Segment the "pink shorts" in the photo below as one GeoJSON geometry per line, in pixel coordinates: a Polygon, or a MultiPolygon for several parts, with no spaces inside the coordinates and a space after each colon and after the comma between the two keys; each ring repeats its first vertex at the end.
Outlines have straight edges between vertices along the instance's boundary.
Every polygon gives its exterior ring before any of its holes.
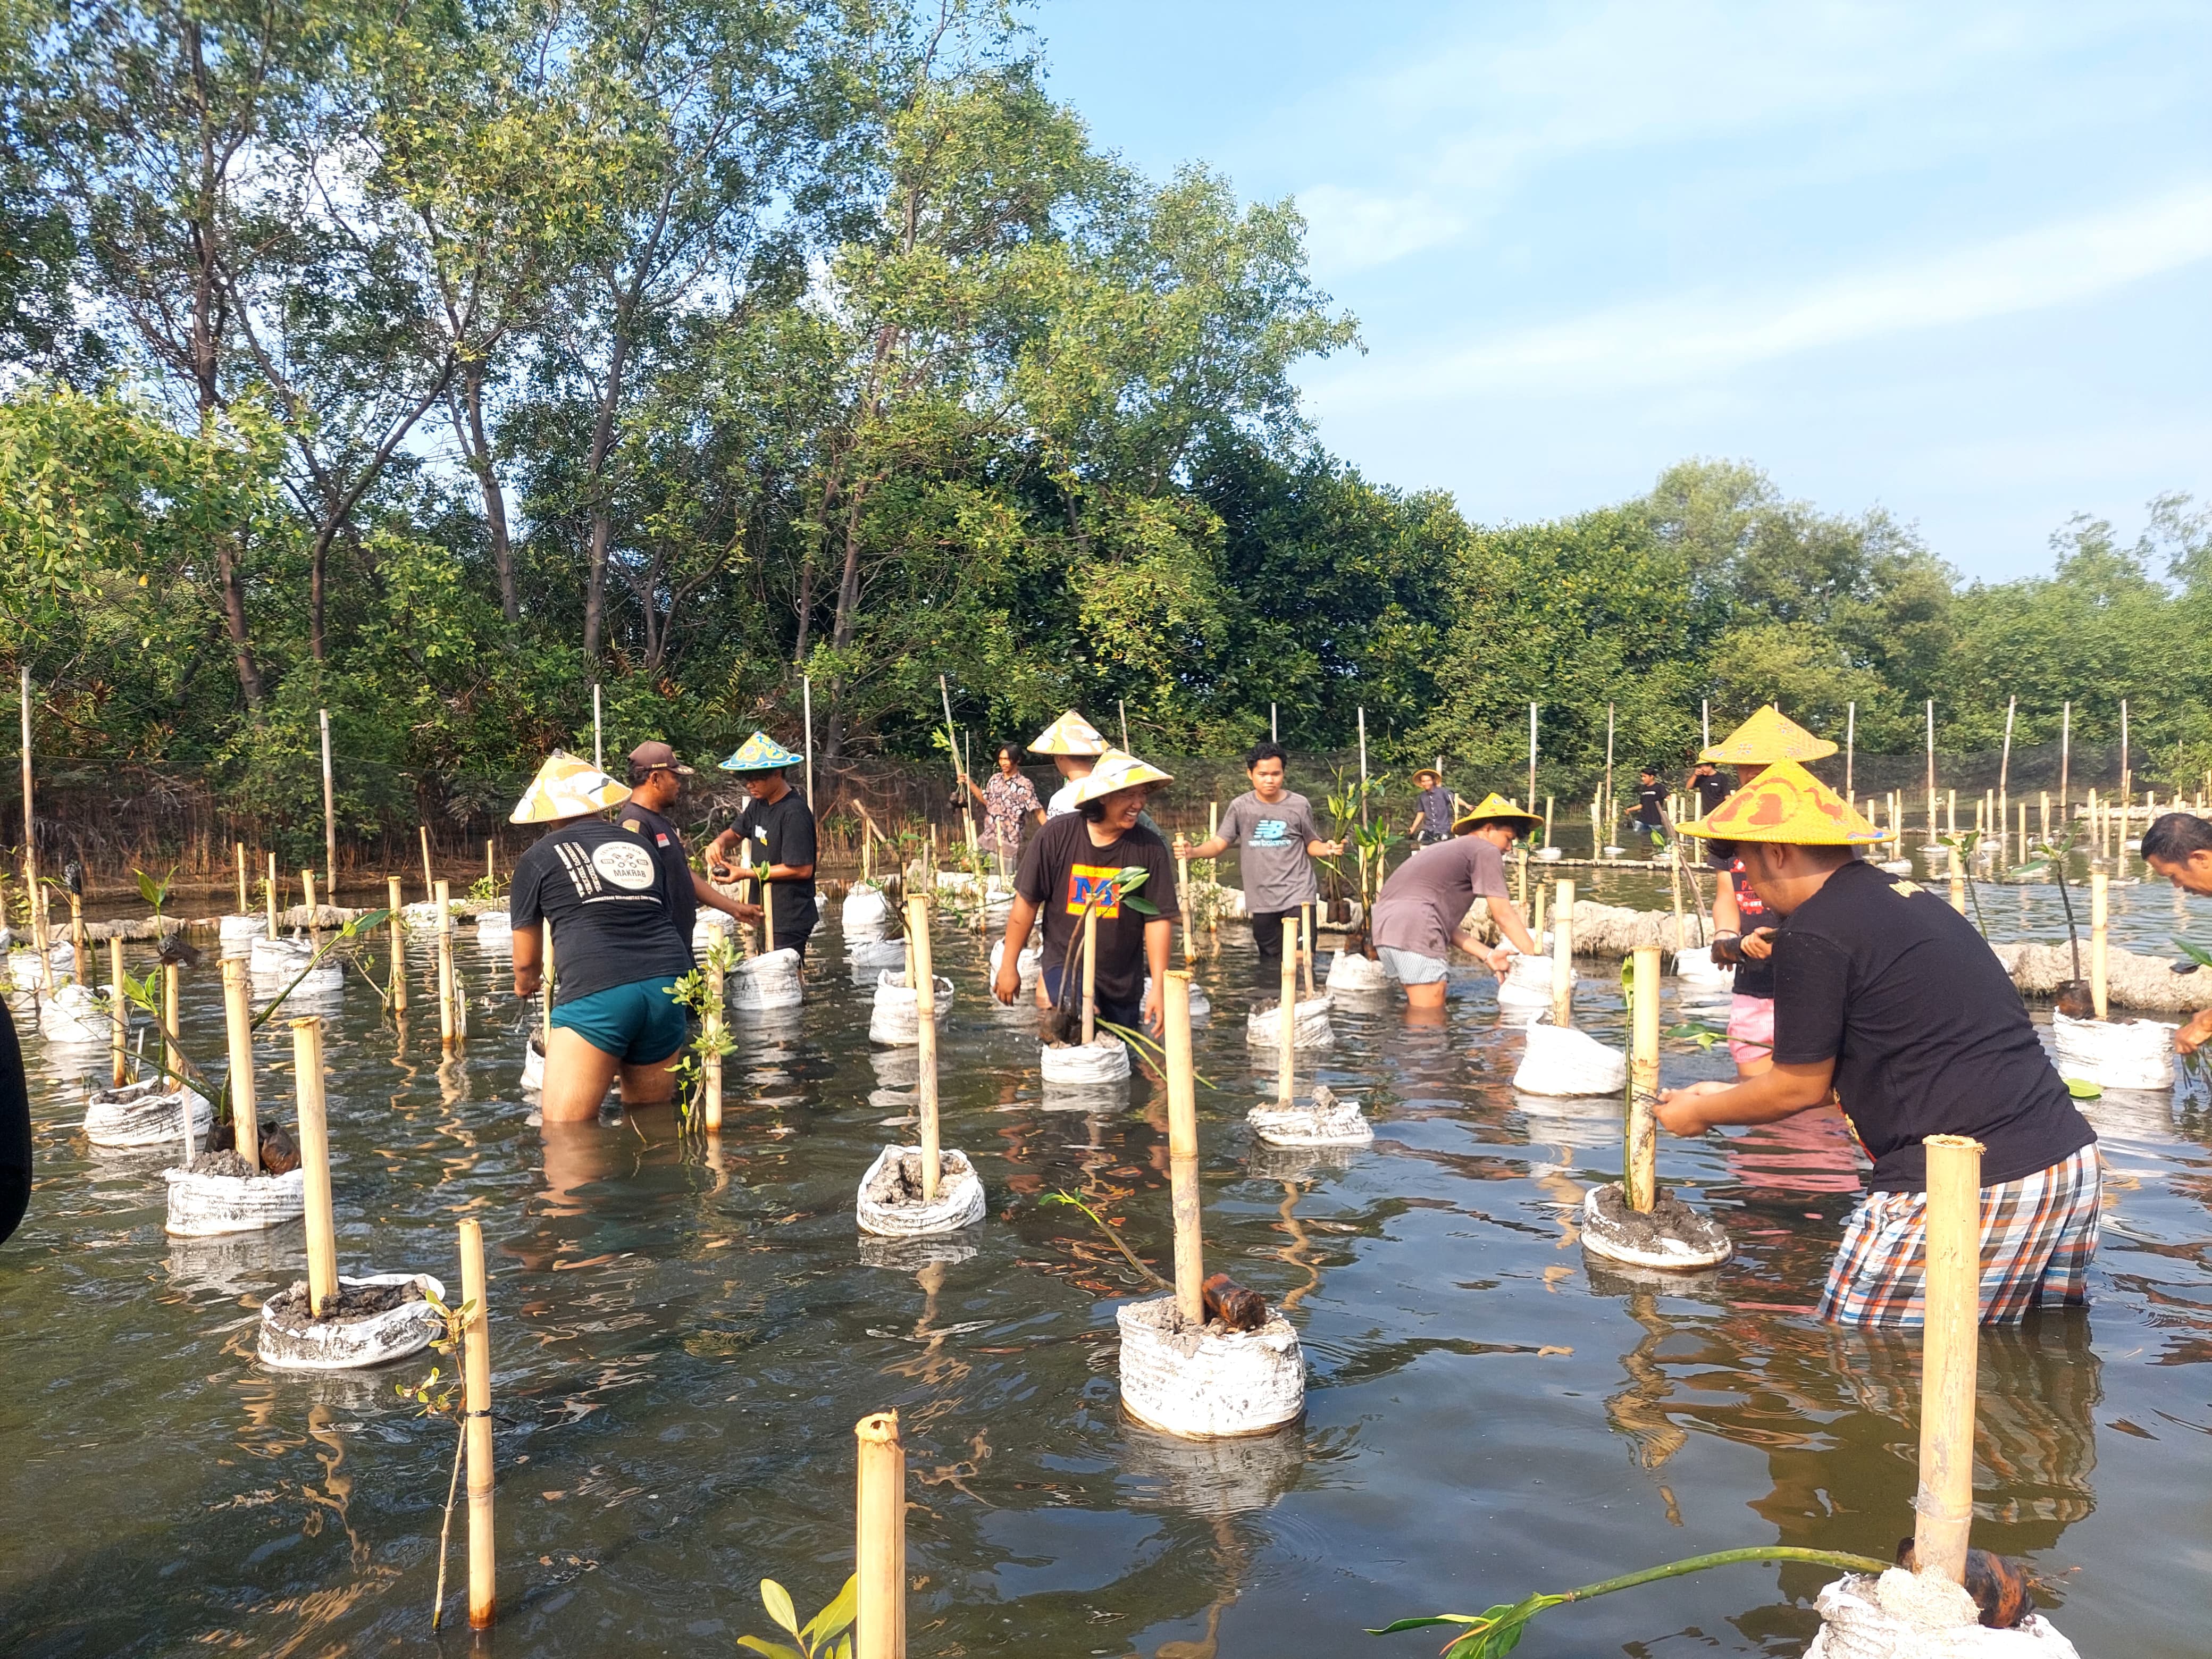
{"type": "Polygon", "coordinates": [[[1731,1057],[1738,1065],[1771,1059],[1774,1039],[1774,1004],[1772,999],[1733,994],[1727,1033],[1731,1057]]]}

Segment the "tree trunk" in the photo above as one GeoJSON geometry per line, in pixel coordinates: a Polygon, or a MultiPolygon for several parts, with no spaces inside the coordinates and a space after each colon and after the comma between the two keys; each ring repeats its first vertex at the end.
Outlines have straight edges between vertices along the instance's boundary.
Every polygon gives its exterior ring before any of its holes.
{"type": "Polygon", "coordinates": [[[249,708],[258,709],[265,697],[264,686],[253,653],[243,592],[231,538],[226,536],[216,538],[218,575],[226,630],[231,641],[239,683],[249,708]]]}
{"type": "Polygon", "coordinates": [[[628,352],[628,324],[632,312],[632,296],[625,296],[617,305],[607,374],[602,391],[586,473],[587,486],[592,492],[583,651],[588,664],[596,665],[600,651],[604,611],[605,573],[612,527],[605,471],[612,444],[617,411],[621,397],[628,352]]]}
{"type": "Polygon", "coordinates": [[[496,478],[483,415],[481,366],[473,361],[463,363],[463,412],[466,416],[462,444],[482,493],[491,553],[499,588],[502,613],[508,624],[519,623],[520,611],[512,546],[502,490],[496,478]]]}

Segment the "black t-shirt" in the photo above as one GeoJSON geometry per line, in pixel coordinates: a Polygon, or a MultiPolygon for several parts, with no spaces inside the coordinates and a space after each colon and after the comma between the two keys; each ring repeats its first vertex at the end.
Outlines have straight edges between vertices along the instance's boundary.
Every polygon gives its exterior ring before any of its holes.
{"type": "Polygon", "coordinates": [[[1700,805],[1700,816],[1708,815],[1733,793],[1730,784],[1717,773],[1696,776],[1692,781],[1700,805]]]}
{"type": "MultiPolygon", "coordinates": [[[[749,799],[734,824],[740,841],[750,843],[751,861],[757,866],[776,865],[813,866],[817,858],[817,823],[801,791],[791,789],[772,805],[749,799]]],[[[815,883],[811,879],[769,882],[775,943],[781,948],[802,944],[818,923],[815,883]]]]}
{"type": "Polygon", "coordinates": [[[1856,860],[1835,871],[1816,894],[1790,916],[1775,940],[1776,1062],[1802,1065],[1834,1057],[1836,1086],[1846,1116],[1874,1163],[1870,1184],[1875,1191],[1923,1191],[1925,1184],[1925,1135],[1968,1134],[1984,1145],[1980,1181],[1986,1186],[2035,1174],[2096,1139],[2048,1059],[2005,969],[1969,922],[1932,890],[1856,860]]]}
{"type": "Polygon", "coordinates": [[[689,974],[694,965],[687,938],[678,935],[672,926],[668,872],[647,838],[592,817],[547,833],[517,860],[510,902],[512,925],[520,930],[550,920],[553,928],[556,1006],[620,985],[689,974]]]}
{"type": "MultiPolygon", "coordinates": [[[[1741,860],[1734,862],[1726,878],[1732,885],[1740,918],[1739,933],[1747,937],[1758,927],[1777,926],[1780,919],[1768,910],[1745,874],[1741,860]]],[[[1759,962],[1746,956],[1738,963],[1732,987],[1735,994],[1770,999],[1774,996],[1773,957],[1759,962]]]]}
{"type": "Polygon", "coordinates": [[[667,876],[671,922],[690,952],[697,908],[696,890],[693,884],[691,866],[675,824],[665,816],[630,801],[616,810],[616,823],[653,844],[657,857],[667,876]]]}
{"type": "Polygon", "coordinates": [[[1150,876],[1125,902],[1117,893],[1097,905],[1097,996],[1103,1001],[1132,1002],[1140,995],[1146,969],[1143,947],[1144,926],[1152,920],[1174,920],[1179,915],[1173,858],[1161,836],[1140,824],[1103,848],[1092,844],[1088,823],[1078,811],[1051,820],[1024,851],[1016,879],[1016,892],[1039,908],[1043,924],[1043,962],[1047,968],[1079,967],[1079,956],[1070,957],[1069,946],[1081,937],[1085,908],[1101,882],[1108,885],[1124,866],[1142,866],[1150,876]],[[1132,901],[1143,901],[1155,914],[1140,913],[1132,901]]]}
{"type": "Polygon", "coordinates": [[[0,1243],[14,1231],[26,1212],[33,1177],[33,1144],[26,1073],[12,1015],[0,1005],[0,1243]]]}
{"type": "Polygon", "coordinates": [[[1662,785],[1656,782],[1649,785],[1638,784],[1638,802],[1634,815],[1639,823],[1650,829],[1658,829],[1663,825],[1664,790],[1662,785]]]}

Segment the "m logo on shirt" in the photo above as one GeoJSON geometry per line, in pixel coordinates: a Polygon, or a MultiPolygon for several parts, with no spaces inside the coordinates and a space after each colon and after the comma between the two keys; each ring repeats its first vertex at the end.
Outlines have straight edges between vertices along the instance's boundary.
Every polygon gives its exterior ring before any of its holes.
{"type": "Polygon", "coordinates": [[[1066,914],[1080,918],[1087,909],[1103,920],[1118,919],[1120,912],[1120,896],[1115,883],[1120,873],[1120,866],[1091,866],[1077,864],[1071,867],[1066,908],[1066,914]]]}

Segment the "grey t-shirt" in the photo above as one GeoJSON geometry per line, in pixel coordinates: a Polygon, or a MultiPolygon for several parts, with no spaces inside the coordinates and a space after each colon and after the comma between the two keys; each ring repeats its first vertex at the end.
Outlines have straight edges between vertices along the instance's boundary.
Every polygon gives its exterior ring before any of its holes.
{"type": "Polygon", "coordinates": [[[1288,791],[1274,804],[1263,802],[1249,790],[1232,799],[1218,824],[1218,833],[1229,844],[1241,847],[1240,862],[1247,911],[1255,915],[1288,910],[1318,898],[1318,890],[1307,851],[1308,842],[1322,839],[1305,796],[1288,791]]]}
{"type": "Polygon", "coordinates": [[[1502,854],[1492,842],[1472,834],[1419,849],[1386,878],[1376,905],[1371,936],[1375,946],[1406,951],[1442,960],[1448,957],[1452,933],[1461,925],[1475,897],[1510,899],[1502,854]]]}

